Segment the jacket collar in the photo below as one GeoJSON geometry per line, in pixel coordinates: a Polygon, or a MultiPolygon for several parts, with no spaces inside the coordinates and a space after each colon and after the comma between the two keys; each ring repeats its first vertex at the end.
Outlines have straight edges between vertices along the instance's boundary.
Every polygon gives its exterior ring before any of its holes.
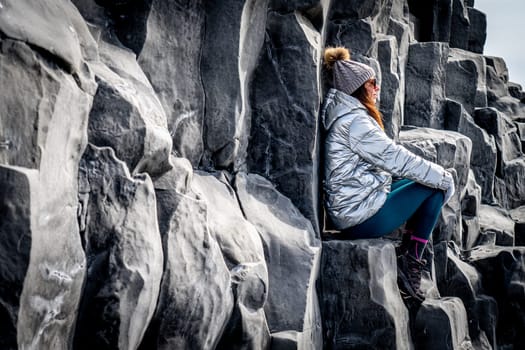
{"type": "Polygon", "coordinates": [[[363,110],[366,114],[366,109],[358,99],[343,92],[339,90],[332,88],[328,92],[325,98],[324,104],[321,117],[324,126],[327,131],[330,128],[336,120],[345,115],[353,112],[357,112],[357,110],[363,110]]]}

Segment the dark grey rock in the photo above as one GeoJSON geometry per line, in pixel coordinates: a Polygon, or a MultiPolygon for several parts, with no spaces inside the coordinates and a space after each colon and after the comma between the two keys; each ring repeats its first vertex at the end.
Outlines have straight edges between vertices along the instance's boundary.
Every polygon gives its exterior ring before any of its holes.
{"type": "Polygon", "coordinates": [[[259,58],[258,66],[254,74],[250,104],[254,106],[249,134],[250,139],[248,147],[247,170],[251,173],[257,173],[265,177],[275,184],[280,192],[291,199],[294,204],[311,222],[315,231],[319,235],[318,209],[319,205],[318,190],[319,138],[320,84],[318,72],[320,68],[319,53],[321,38],[319,34],[312,26],[308,19],[294,13],[284,15],[269,13],[264,50],[259,58]],[[286,66],[286,69],[274,69],[286,66]]]}
{"type": "MultiPolygon", "coordinates": [[[[487,20],[486,15],[482,12],[472,7],[467,7],[468,15],[470,24],[469,28],[468,39],[468,44],[467,49],[473,52],[482,54],[483,52],[487,34],[486,30],[487,28],[487,20]]],[[[464,4],[468,6],[470,5],[464,4]]]]}
{"type": "Polygon", "coordinates": [[[81,69],[82,61],[84,57],[88,59],[95,59],[97,54],[96,44],[90,34],[85,22],[75,6],[71,2],[53,1],[40,2],[36,3],[25,0],[7,0],[2,3],[2,8],[0,12],[0,31],[9,38],[25,42],[46,52],[56,57],[56,62],[70,73],[78,73],[81,69]]]}
{"type": "Polygon", "coordinates": [[[446,96],[451,99],[461,103],[468,113],[472,115],[475,107],[487,107],[487,96],[485,74],[487,68],[483,56],[466,51],[452,48],[449,52],[449,55],[446,67],[446,96]]]}
{"type": "Polygon", "coordinates": [[[141,174],[132,178],[125,164],[117,159],[112,149],[88,146],[80,163],[79,190],[82,206],[81,232],[87,257],[87,274],[76,326],[75,348],[82,349],[104,348],[123,349],[137,349],[155,310],[163,269],[163,256],[161,239],[158,227],[155,194],[151,180],[147,174],[141,174]]]}
{"type": "Polygon", "coordinates": [[[461,104],[451,100],[447,100],[446,106],[445,125],[446,129],[457,131],[470,138],[472,142],[471,165],[477,183],[479,183],[482,189],[482,199],[484,203],[495,203],[494,190],[494,177],[496,172],[497,160],[497,150],[494,136],[490,135],[482,128],[477,125],[469,114],[465,110],[461,104]]]}
{"type": "Polygon", "coordinates": [[[2,237],[0,244],[0,256],[2,260],[0,267],[0,323],[2,327],[0,338],[0,346],[5,349],[18,349],[17,337],[18,333],[17,326],[18,316],[20,309],[20,297],[22,293],[25,278],[29,264],[32,245],[32,236],[34,228],[31,221],[32,211],[31,195],[38,183],[38,170],[18,168],[4,165],[0,165],[0,212],[2,216],[0,223],[0,233],[2,237]]]}
{"type": "Polygon", "coordinates": [[[369,348],[396,349],[409,349],[412,345],[410,339],[408,326],[409,314],[400,296],[395,275],[391,269],[395,264],[395,251],[393,245],[385,240],[374,239],[370,240],[340,241],[336,240],[323,242],[320,287],[321,303],[323,314],[323,322],[324,342],[329,349],[369,348]]]}
{"type": "MultiPolygon", "coordinates": [[[[512,82],[508,82],[507,86],[509,94],[513,97],[522,100],[525,96],[522,86],[519,84],[512,82]]],[[[524,102],[522,101],[521,101],[522,103],[524,102]]]]}
{"type": "MultiPolygon", "coordinates": [[[[390,92],[382,86],[381,94],[395,95],[395,101],[393,106],[392,115],[389,119],[386,114],[383,105],[388,99],[384,97],[380,98],[380,110],[385,117],[386,130],[391,130],[389,134],[392,138],[397,139],[400,126],[404,123],[405,84],[405,70],[408,58],[409,42],[411,33],[409,25],[403,21],[391,18],[388,27],[388,33],[396,38],[397,49],[395,57],[397,60],[396,64],[397,70],[395,72],[393,68],[390,68],[388,60],[386,62],[388,69],[382,68],[385,64],[384,60],[378,52],[378,59],[380,63],[383,74],[387,75],[389,70],[392,71],[392,76],[396,77],[397,74],[399,92],[397,95],[390,92]],[[396,103],[400,103],[400,107],[399,113],[396,109],[396,103]],[[389,127],[389,123],[392,125],[389,127]]],[[[385,81],[389,78],[385,76],[385,81]]]]}
{"type": "Polygon", "coordinates": [[[212,349],[216,347],[225,328],[232,314],[234,301],[229,270],[222,256],[220,247],[210,232],[207,224],[208,210],[206,202],[194,194],[189,187],[192,174],[191,167],[188,161],[171,162],[175,167],[155,182],[159,225],[165,258],[163,276],[157,309],[140,348],[145,349],[166,349],[177,348],[200,349],[212,349]]]}
{"type": "Polygon", "coordinates": [[[486,234],[488,232],[493,232],[496,238],[496,244],[504,246],[514,246],[514,222],[507,213],[500,209],[500,208],[487,205],[481,205],[478,213],[481,232],[486,234]]]}
{"type": "Polygon", "coordinates": [[[449,48],[445,43],[414,43],[410,45],[407,65],[406,69],[405,96],[405,109],[404,114],[405,120],[405,124],[424,127],[443,128],[444,122],[445,87],[446,77],[446,64],[449,48]]]}
{"type": "Polygon", "coordinates": [[[232,316],[221,338],[218,348],[223,349],[263,349],[268,347],[270,342],[270,335],[263,307],[266,302],[269,288],[268,281],[268,273],[262,243],[256,228],[244,218],[234,191],[223,174],[212,174],[201,172],[196,172],[193,177],[192,186],[193,191],[207,204],[208,212],[207,223],[210,233],[217,241],[230,272],[234,299],[234,307],[232,316]]]}
{"type": "Polygon", "coordinates": [[[468,49],[470,26],[470,21],[468,15],[468,10],[463,0],[452,0],[452,15],[451,22],[450,47],[463,49],[466,50],[468,49]]]}
{"type": "Polygon", "coordinates": [[[157,176],[170,169],[169,158],[172,145],[172,141],[167,127],[166,116],[160,103],[147,79],[136,61],[136,57],[131,51],[106,42],[101,40],[99,44],[102,63],[95,63],[91,64],[97,79],[98,87],[90,114],[89,125],[89,142],[99,147],[106,146],[113,148],[117,157],[125,162],[132,173],[147,172],[152,176],[157,176]]]}
{"type": "Polygon", "coordinates": [[[504,163],[503,174],[505,182],[505,186],[501,188],[501,194],[499,197],[505,208],[509,209],[518,207],[525,204],[525,157],[521,155],[521,157],[504,163]]]}
{"type": "Polygon", "coordinates": [[[173,142],[173,149],[177,156],[188,158],[194,167],[199,165],[203,151],[203,131],[205,108],[205,98],[200,65],[204,28],[205,13],[203,1],[182,2],[175,0],[152,0],[150,15],[147,18],[147,29],[144,45],[138,57],[138,62],[143,69],[162,105],[166,114],[168,126],[173,142]]]}
{"type": "Polygon", "coordinates": [[[525,122],[515,122],[515,124],[517,128],[521,142],[521,149],[524,150],[525,150],[525,122]]]}
{"type": "Polygon", "coordinates": [[[489,349],[496,348],[496,334],[497,306],[496,301],[492,297],[482,294],[481,276],[473,266],[463,261],[449,248],[447,249],[445,244],[447,258],[445,274],[440,279],[438,284],[441,294],[445,296],[455,296],[461,299],[465,307],[467,313],[469,333],[475,349],[489,349]]]}
{"type": "Polygon", "coordinates": [[[467,184],[472,147],[472,141],[463,135],[456,132],[439,130],[428,128],[411,128],[400,132],[399,138],[402,145],[414,153],[419,155],[426,159],[438,164],[446,168],[453,168],[457,174],[456,183],[456,191],[451,200],[446,204],[442,210],[440,219],[433,233],[434,242],[447,241],[453,238],[458,244],[461,240],[461,207],[460,198],[467,184]]]}
{"type": "Polygon", "coordinates": [[[321,319],[315,285],[319,273],[320,249],[320,243],[310,223],[298,210],[289,199],[279,193],[269,181],[256,174],[250,174],[238,173],[235,179],[235,187],[244,214],[248,221],[255,226],[262,240],[269,276],[268,298],[264,308],[271,334],[290,331],[296,333],[297,348],[306,349],[315,349],[322,346],[321,319]]]}
{"type": "Polygon", "coordinates": [[[502,57],[485,56],[487,67],[486,77],[487,83],[488,106],[494,107],[511,118],[519,118],[525,111],[525,107],[522,102],[520,97],[512,96],[509,90],[509,73],[505,61],[502,57]]]}
{"type": "MultiPolygon", "coordinates": [[[[514,244],[522,245],[523,220],[518,207],[525,205],[525,160],[524,153],[525,95],[520,85],[510,82],[504,58],[481,56],[486,35],[486,16],[474,8],[474,0],[388,1],[238,0],[217,1],[141,0],[50,0],[44,3],[7,0],[0,2],[0,196],[0,230],[5,237],[0,244],[0,349],[66,349],[106,341],[113,348],[138,348],[241,349],[318,349],[333,343],[343,348],[375,342],[398,348],[412,348],[407,324],[419,348],[517,349],[525,342],[524,267],[523,249],[497,246],[513,244],[509,228],[514,225],[514,244]],[[323,141],[318,119],[320,102],[329,78],[321,68],[322,49],[329,44],[349,46],[354,59],[372,66],[382,87],[379,104],[389,136],[395,139],[406,124],[455,131],[465,136],[425,133],[410,149],[454,170],[458,192],[442,211],[442,218],[425,256],[433,261],[425,268],[422,287],[429,299],[417,317],[398,303],[391,243],[376,248],[376,240],[363,243],[354,257],[336,255],[344,262],[330,267],[332,288],[343,298],[318,299],[315,288],[320,262],[320,235],[319,150],[323,141]],[[110,156],[104,166],[83,165],[82,169],[121,169],[90,173],[93,192],[88,193],[82,181],[79,208],[78,163],[85,148],[89,111],[92,123],[125,164],[110,156]],[[132,230],[143,234],[160,233],[166,258],[157,308],[150,321],[158,282],[150,282],[142,247],[159,243],[150,238],[143,245],[119,234],[132,230]],[[88,279],[81,238],[93,254],[93,239],[103,233],[116,213],[105,209],[113,208],[127,217],[96,253],[116,258],[133,249],[132,263],[140,268],[130,271],[123,258],[110,260],[111,273],[88,255],[88,279]],[[346,328],[343,336],[323,344],[319,302],[328,304],[343,321],[352,316],[362,333],[346,328]],[[154,176],[157,201],[140,210],[132,189],[151,187],[147,174],[154,176]],[[376,313],[380,326],[372,330],[364,312],[348,314],[368,307],[376,313]],[[506,221],[502,225],[480,205],[491,204],[506,221]],[[347,290],[345,278],[362,289],[347,290]],[[458,299],[439,300],[440,294],[462,299],[465,311],[458,299]],[[139,272],[143,279],[122,283],[139,272]],[[87,336],[97,328],[106,337],[87,336]],[[122,193],[112,190],[124,183],[122,193]],[[78,307],[84,290],[84,305],[78,307]],[[472,139],[471,151],[464,146],[472,139]]],[[[344,329],[329,320],[331,335],[344,329]]]]}
{"type": "Polygon", "coordinates": [[[479,216],[479,211],[481,203],[481,187],[476,182],[474,174],[472,170],[470,170],[467,184],[464,195],[461,201],[462,223],[462,232],[461,249],[466,252],[470,252],[477,240],[480,232],[479,216]]]}
{"type": "Polygon", "coordinates": [[[515,221],[515,246],[525,246],[525,206],[521,206],[510,211],[511,218],[515,221]]]}
{"type": "MultiPolygon", "coordinates": [[[[261,104],[265,102],[251,98],[250,85],[268,88],[267,82],[258,81],[254,73],[265,38],[265,26],[268,34],[274,30],[271,23],[266,26],[268,0],[230,0],[217,2],[205,2],[205,21],[206,30],[202,47],[201,68],[201,78],[204,83],[205,102],[204,137],[205,151],[202,163],[206,167],[212,167],[223,169],[245,170],[248,144],[250,136],[254,132],[249,128],[259,128],[260,124],[256,117],[250,123],[252,110],[250,104],[261,104]]],[[[287,86],[295,81],[282,77],[285,86],[295,92],[295,86],[287,86]]],[[[278,32],[281,36],[292,31],[288,29],[278,32]]],[[[280,105],[280,109],[285,110],[285,105],[280,105]]],[[[275,85],[270,90],[275,93],[275,85]]],[[[286,43],[285,38],[280,39],[286,43]]]]}
{"type": "Polygon", "coordinates": [[[473,171],[469,169],[467,184],[465,188],[465,192],[461,200],[462,209],[462,213],[469,216],[478,216],[481,203],[481,188],[477,182],[473,171]]]}
{"type": "Polygon", "coordinates": [[[418,310],[415,322],[414,341],[415,348],[430,349],[450,349],[473,350],[474,348],[469,337],[466,312],[462,302],[459,298],[451,297],[439,299],[426,299],[418,310]]]}
{"type": "Polygon", "coordinates": [[[525,191],[523,184],[522,176],[525,172],[523,155],[521,147],[521,141],[518,135],[516,126],[509,118],[494,108],[489,108],[477,109],[474,115],[475,122],[495,138],[498,153],[496,173],[496,189],[495,194],[500,204],[506,208],[510,208],[520,206],[523,202],[525,191]]]}
{"type": "Polygon", "coordinates": [[[391,36],[377,42],[378,59],[381,67],[380,96],[380,111],[383,117],[385,128],[385,132],[393,139],[397,138],[403,119],[404,85],[402,88],[400,78],[398,73],[399,69],[398,52],[397,41],[395,37],[391,36]]]}
{"type": "MultiPolygon", "coordinates": [[[[450,42],[451,37],[453,28],[452,27],[453,0],[439,0],[434,2],[431,10],[432,12],[432,21],[426,21],[420,25],[427,27],[427,28],[431,26],[431,32],[430,41],[450,42]]],[[[419,6],[423,7],[427,7],[422,2],[419,6]]],[[[425,11],[429,11],[428,7],[425,11]]]]}
{"type": "MultiPolygon", "coordinates": [[[[119,41],[129,48],[137,55],[142,51],[147,34],[147,20],[150,14],[152,4],[152,0],[122,0],[117,2],[109,0],[97,0],[96,3],[104,8],[110,20],[111,26],[118,37],[119,41]]],[[[73,0],[77,3],[85,3],[87,0],[73,0]]]]}
{"type": "Polygon", "coordinates": [[[358,0],[340,1],[342,0],[333,0],[330,9],[330,13],[329,17],[334,20],[341,19],[357,20],[375,16],[379,13],[381,6],[378,2],[371,0],[360,1],[358,0]]]}
{"type": "MultiPolygon", "coordinates": [[[[326,46],[344,46],[349,49],[353,59],[366,55],[373,46],[374,42],[374,26],[370,19],[348,20],[344,20],[337,17],[337,13],[329,12],[326,27],[326,46]]],[[[345,4],[342,0],[340,3],[345,4]]]]}
{"type": "Polygon", "coordinates": [[[411,15],[410,19],[413,27],[414,36],[417,41],[422,42],[434,41],[449,42],[450,38],[452,9],[452,0],[443,0],[439,1],[433,1],[431,6],[419,1],[407,1],[411,15]]]}
{"type": "Polygon", "coordinates": [[[525,305],[525,290],[523,287],[523,280],[525,276],[525,262],[524,258],[525,252],[525,247],[498,247],[494,248],[486,247],[479,247],[472,252],[470,261],[482,275],[482,284],[486,293],[496,299],[498,305],[497,330],[496,335],[498,348],[519,348],[525,340],[525,321],[523,312],[525,305]]]}
{"type": "Polygon", "coordinates": [[[512,120],[494,108],[481,108],[476,110],[474,117],[475,122],[489,133],[495,137],[496,143],[501,153],[502,161],[508,161],[519,157],[523,154],[521,148],[521,143],[517,131],[517,129],[512,120]]]}
{"type": "Polygon", "coordinates": [[[313,10],[319,6],[319,0],[270,0],[268,6],[270,11],[276,11],[281,13],[285,13],[292,12],[295,10],[304,11],[313,10]]]}
{"type": "MultiPolygon", "coordinates": [[[[77,220],[78,201],[77,196],[78,163],[87,141],[87,120],[92,97],[80,88],[75,79],[52,61],[50,57],[22,42],[10,40],[3,37],[0,46],[0,84],[6,87],[0,98],[0,126],[3,142],[0,163],[14,166],[8,181],[3,174],[6,191],[15,184],[20,187],[20,197],[15,196],[1,203],[9,203],[10,209],[2,212],[2,225],[21,225],[18,232],[10,232],[11,238],[21,235],[18,247],[8,251],[12,258],[5,257],[6,267],[11,268],[8,262],[14,259],[21,264],[18,268],[7,272],[6,287],[12,288],[10,304],[8,312],[2,311],[2,318],[7,317],[6,329],[8,337],[6,343],[15,344],[20,348],[70,348],[81,290],[85,272],[85,258],[81,245],[77,220]],[[15,210],[20,217],[12,217],[17,222],[7,223],[10,210],[15,210]],[[25,260],[30,246],[30,261],[25,260]],[[13,317],[17,313],[18,323],[13,323],[13,317]],[[16,284],[21,281],[23,277],[23,287],[16,284]]],[[[21,20],[19,14],[11,13],[14,20],[25,22],[12,24],[19,29],[27,26],[39,31],[25,34],[44,35],[49,41],[51,33],[37,26],[44,25],[40,19],[35,19],[35,27],[28,26],[29,22],[21,20]]],[[[6,12],[27,8],[27,3],[13,4],[3,2],[6,12]]],[[[73,6],[61,4],[49,10],[56,15],[55,11],[77,11],[73,6]]],[[[62,48],[64,57],[70,58],[72,66],[80,56],[66,51],[70,48],[62,48]]],[[[58,20],[56,30],[71,30],[63,26],[63,21],[58,20]]],[[[43,11],[49,4],[45,3],[36,7],[43,11]]],[[[28,16],[39,16],[28,9],[28,16]]],[[[13,242],[6,236],[7,247],[13,242]]],[[[41,20],[49,20],[46,14],[41,20]]]]}
{"type": "Polygon", "coordinates": [[[501,98],[509,94],[507,89],[508,77],[508,69],[504,60],[500,57],[485,56],[485,60],[487,65],[486,75],[487,89],[487,93],[488,101],[491,105],[501,98]]]}

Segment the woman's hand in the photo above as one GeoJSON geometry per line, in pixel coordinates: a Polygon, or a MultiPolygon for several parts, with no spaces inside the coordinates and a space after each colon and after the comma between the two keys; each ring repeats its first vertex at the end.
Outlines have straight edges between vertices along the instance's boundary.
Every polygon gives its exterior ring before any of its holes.
{"type": "Polygon", "coordinates": [[[454,171],[455,173],[455,169],[448,169],[445,171],[444,178],[444,182],[448,188],[444,189],[445,193],[444,198],[444,203],[442,204],[446,204],[450,199],[453,195],[455,191],[454,177],[453,176],[449,170],[454,171]]]}

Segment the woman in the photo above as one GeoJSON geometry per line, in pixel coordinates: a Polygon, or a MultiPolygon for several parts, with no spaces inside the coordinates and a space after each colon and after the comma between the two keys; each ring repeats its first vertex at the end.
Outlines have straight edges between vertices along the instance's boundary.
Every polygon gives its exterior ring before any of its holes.
{"type": "Polygon", "coordinates": [[[342,235],[351,239],[380,237],[390,233],[407,222],[398,258],[398,280],[401,291],[419,301],[424,301],[424,294],[420,291],[421,271],[424,264],[421,258],[444,203],[448,201],[454,192],[454,183],[452,175],[440,166],[415,155],[403,147],[394,143],[385,133],[381,116],[376,106],[377,96],[379,89],[372,67],[351,60],[347,49],[338,47],[325,49],[325,63],[333,74],[333,87],[326,96],[322,116],[326,131],[325,156],[325,178],[324,185],[326,210],[333,224],[342,231],[342,235]],[[392,175],[400,179],[392,182],[392,175]]]}

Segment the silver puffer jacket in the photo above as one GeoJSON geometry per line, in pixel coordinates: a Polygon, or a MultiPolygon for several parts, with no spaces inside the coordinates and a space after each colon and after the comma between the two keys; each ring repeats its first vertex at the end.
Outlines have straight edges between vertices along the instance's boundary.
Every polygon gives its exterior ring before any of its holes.
{"type": "Polygon", "coordinates": [[[376,213],[383,205],[390,190],[392,175],[410,179],[433,188],[446,190],[448,185],[445,179],[445,169],[412,153],[402,146],[395,143],[386,135],[379,125],[368,113],[365,107],[355,98],[335,89],[331,89],[326,96],[322,113],[323,124],[327,131],[325,146],[325,207],[334,225],[339,229],[348,228],[364,221],[376,213]]]}

